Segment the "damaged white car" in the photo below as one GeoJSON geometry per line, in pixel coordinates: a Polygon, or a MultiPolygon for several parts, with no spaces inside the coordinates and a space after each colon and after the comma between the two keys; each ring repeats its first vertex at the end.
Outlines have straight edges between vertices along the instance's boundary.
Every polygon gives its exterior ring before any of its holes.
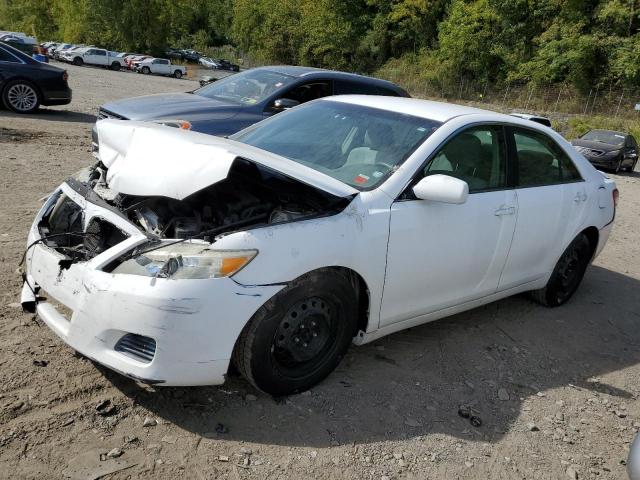
{"type": "Polygon", "coordinates": [[[67,344],[89,358],[141,382],[164,385],[223,384],[231,361],[256,388],[277,396],[303,390],[319,382],[335,368],[352,341],[361,345],[393,332],[463,311],[519,292],[532,291],[535,299],[548,306],[560,306],[574,294],[590,261],[603,249],[613,222],[617,192],[614,185],[551,129],[515,117],[454,105],[403,98],[348,96],[319,99],[268,119],[226,139],[153,124],[113,120],[98,121],[99,161],[83,179],[69,179],[47,199],[29,231],[22,304],[35,311],[67,344]]]}

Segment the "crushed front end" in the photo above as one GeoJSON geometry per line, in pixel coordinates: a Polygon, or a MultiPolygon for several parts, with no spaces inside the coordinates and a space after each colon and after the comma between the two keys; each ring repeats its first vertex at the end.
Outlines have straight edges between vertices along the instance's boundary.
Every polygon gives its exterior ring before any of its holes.
{"type": "MultiPolygon", "coordinates": [[[[236,339],[245,324],[262,304],[280,290],[283,286],[242,286],[228,276],[211,274],[212,269],[224,268],[224,262],[215,264],[208,256],[211,239],[167,240],[152,232],[151,214],[141,217],[142,223],[147,222],[148,231],[132,221],[124,207],[119,208],[98,195],[87,183],[69,180],[47,199],[30,229],[25,257],[25,282],[22,294],[23,307],[34,309],[45,323],[70,346],[82,354],[114,370],[144,383],[170,385],[203,385],[223,383],[236,339]],[[183,264],[162,268],[172,262],[158,252],[174,251],[178,246],[204,253],[207,263],[189,271],[188,255],[175,255],[183,264]],[[59,308],[46,299],[51,299],[67,308],[59,308]],[[180,240],[180,245],[170,246],[180,240]]],[[[172,235],[194,226],[183,218],[172,226],[172,235]]]]}

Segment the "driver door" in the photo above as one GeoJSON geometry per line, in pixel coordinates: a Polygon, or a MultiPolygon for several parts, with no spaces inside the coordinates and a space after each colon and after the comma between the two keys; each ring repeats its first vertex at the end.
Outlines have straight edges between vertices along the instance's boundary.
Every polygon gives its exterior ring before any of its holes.
{"type": "Polygon", "coordinates": [[[416,199],[410,188],[392,204],[385,280],[380,325],[384,326],[490,295],[496,292],[509,249],[516,224],[517,202],[514,190],[507,184],[505,134],[502,126],[482,125],[469,128],[451,138],[416,175],[410,187],[426,175],[441,174],[453,176],[466,181],[470,187],[467,202],[458,205],[416,199]]]}

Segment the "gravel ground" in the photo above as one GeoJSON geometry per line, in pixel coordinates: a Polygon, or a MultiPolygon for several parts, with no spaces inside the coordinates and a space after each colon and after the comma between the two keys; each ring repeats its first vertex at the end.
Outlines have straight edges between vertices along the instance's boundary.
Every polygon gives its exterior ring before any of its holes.
{"type": "Polygon", "coordinates": [[[312,478],[331,479],[506,478],[510,479],[625,478],[624,462],[630,441],[640,426],[640,328],[640,283],[640,174],[615,175],[622,196],[615,227],[606,249],[589,270],[579,291],[569,304],[553,311],[535,304],[522,295],[393,335],[365,347],[353,348],[333,375],[308,393],[277,400],[258,394],[240,378],[232,376],[224,387],[154,389],[138,385],[77,356],[38,320],[19,308],[20,279],[16,271],[31,220],[43,197],[74,171],[90,163],[90,130],[98,106],[108,100],[143,94],[194,89],[195,82],[68,65],[75,100],[69,106],[44,109],[36,115],[19,116],[0,110],[0,478],[103,478],[271,479],[312,478]],[[457,414],[462,404],[482,421],[477,427],[457,414]]]}

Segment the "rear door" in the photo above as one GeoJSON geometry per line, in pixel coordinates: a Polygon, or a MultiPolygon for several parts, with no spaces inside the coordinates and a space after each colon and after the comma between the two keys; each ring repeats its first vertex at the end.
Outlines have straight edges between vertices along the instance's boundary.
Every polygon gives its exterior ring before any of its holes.
{"type": "Polygon", "coordinates": [[[106,50],[99,49],[95,49],[94,52],[94,64],[102,66],[106,66],[107,64],[108,59],[107,52],[106,50]]]}
{"type": "Polygon", "coordinates": [[[549,136],[536,130],[518,127],[507,128],[508,133],[509,151],[517,197],[518,209],[517,223],[509,255],[500,282],[499,289],[503,290],[536,280],[551,272],[565,247],[576,233],[584,218],[588,196],[584,182],[575,166],[561,147],[549,136]]]}
{"type": "Polygon", "coordinates": [[[169,68],[169,61],[165,59],[154,59],[152,65],[152,69],[153,73],[167,75],[170,73],[169,68]]]}

